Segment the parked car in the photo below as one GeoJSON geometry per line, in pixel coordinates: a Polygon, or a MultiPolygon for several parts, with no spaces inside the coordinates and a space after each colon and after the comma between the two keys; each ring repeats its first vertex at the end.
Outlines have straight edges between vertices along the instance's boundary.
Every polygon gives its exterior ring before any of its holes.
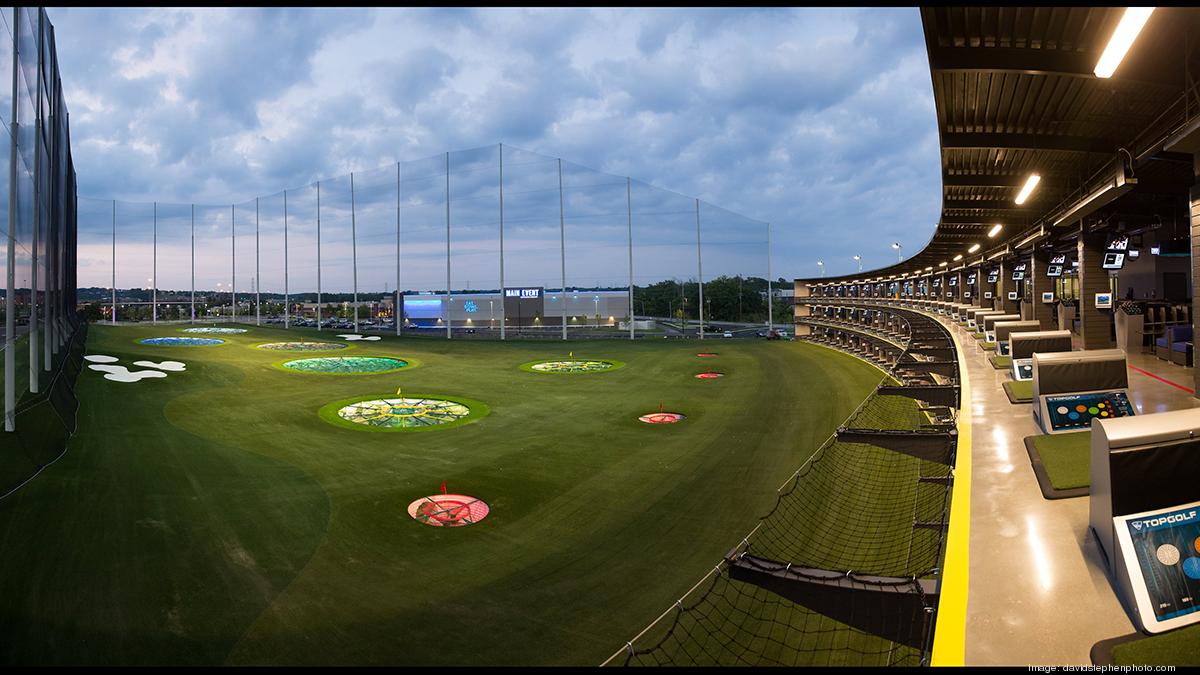
{"type": "Polygon", "coordinates": [[[730,331],[725,331],[722,336],[724,338],[733,338],[734,336],[732,332],[730,331]]]}

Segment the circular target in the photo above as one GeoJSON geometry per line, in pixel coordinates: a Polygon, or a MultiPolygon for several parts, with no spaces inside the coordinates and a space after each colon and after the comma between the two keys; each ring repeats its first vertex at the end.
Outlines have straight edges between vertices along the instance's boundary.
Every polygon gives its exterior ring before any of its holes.
{"type": "Polygon", "coordinates": [[[715,357],[719,355],[716,353],[697,353],[696,356],[699,357],[715,357]]]}
{"type": "Polygon", "coordinates": [[[1160,563],[1167,566],[1172,566],[1178,563],[1180,559],[1180,552],[1178,548],[1170,544],[1163,544],[1156,549],[1156,556],[1160,563]]]}
{"type": "Polygon", "coordinates": [[[458,527],[477,523],[486,517],[490,511],[488,505],[481,500],[470,496],[454,494],[441,494],[419,498],[408,505],[408,514],[422,524],[439,527],[458,527]]]}
{"type": "Polygon", "coordinates": [[[718,378],[723,377],[723,373],[711,372],[704,372],[696,375],[695,374],[695,378],[700,379],[714,379],[718,378]]]}
{"type": "Polygon", "coordinates": [[[622,367],[624,363],[613,360],[587,359],[568,359],[551,361],[531,362],[520,365],[523,370],[540,373],[573,374],[605,372],[622,367]]]}
{"type": "Polygon", "coordinates": [[[284,369],[291,371],[307,373],[347,374],[374,374],[391,372],[409,367],[409,362],[398,358],[353,356],[354,357],[320,357],[288,360],[279,365],[284,369]]]}
{"type": "Polygon", "coordinates": [[[666,412],[657,412],[644,415],[639,417],[639,421],[650,424],[674,424],[686,419],[684,415],[676,413],[666,412]]]}
{"type": "Polygon", "coordinates": [[[403,432],[442,429],[475,421],[489,412],[487,405],[478,401],[440,396],[432,397],[421,395],[361,397],[332,402],[322,407],[318,414],[324,419],[336,425],[363,431],[374,431],[403,432]]]}
{"type": "Polygon", "coordinates": [[[156,337],[138,340],[142,344],[161,346],[211,346],[224,344],[224,340],[212,338],[178,337],[156,337]]]}
{"type": "Polygon", "coordinates": [[[192,333],[219,334],[238,334],[248,332],[249,329],[217,327],[197,327],[191,328],[181,329],[181,332],[192,333]]]}
{"type": "Polygon", "coordinates": [[[349,345],[339,343],[321,342],[279,342],[277,343],[268,343],[257,345],[257,348],[262,349],[276,351],[294,351],[298,352],[329,351],[344,349],[349,345]]]}

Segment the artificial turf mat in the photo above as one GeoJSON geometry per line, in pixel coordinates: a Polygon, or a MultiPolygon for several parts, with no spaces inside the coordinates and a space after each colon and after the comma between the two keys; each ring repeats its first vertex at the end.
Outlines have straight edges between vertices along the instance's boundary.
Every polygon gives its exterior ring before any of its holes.
{"type": "Polygon", "coordinates": [[[848,355],[800,342],[724,341],[717,363],[726,377],[700,381],[692,341],[490,341],[384,337],[380,342],[351,343],[345,354],[418,358],[423,366],[387,374],[329,377],[284,372],[272,366],[282,355],[251,348],[259,342],[329,337],[312,329],[255,328],[213,348],[151,347],[134,341],[177,332],[171,327],[93,325],[86,352],[121,358],[184,361],[187,371],[130,384],[114,383],[87,369],[79,377],[80,424],[65,456],[0,505],[0,541],[7,543],[0,585],[0,664],[597,664],[606,658],[690,589],[776,503],[776,490],[880,382],[881,371],[848,355]],[[393,392],[397,389],[483,400],[492,412],[475,424],[417,434],[366,433],[331,425],[316,415],[321,405],[351,396],[393,392]],[[404,509],[413,499],[438,491],[444,479],[449,490],[483,498],[492,508],[487,520],[467,528],[431,528],[411,520],[404,509]],[[564,356],[570,350],[578,357],[620,359],[627,367],[597,376],[554,377],[520,371],[521,362],[564,356]],[[635,421],[660,405],[688,416],[682,424],[657,427],[635,421]]]}
{"type": "Polygon", "coordinates": [[[986,337],[985,333],[979,332],[975,332],[971,335],[977,340],[983,341],[986,337]]]}
{"type": "Polygon", "coordinates": [[[988,342],[984,341],[986,342],[981,342],[980,347],[986,351],[995,351],[996,347],[996,342],[988,342]]]}
{"type": "Polygon", "coordinates": [[[1004,382],[1002,386],[1011,402],[1015,404],[1031,403],[1033,398],[1032,393],[1032,380],[1011,380],[1004,382]]]}
{"type": "Polygon", "coordinates": [[[1194,625],[1151,637],[1137,633],[1098,642],[1091,650],[1091,657],[1094,665],[1153,665],[1200,666],[1200,625],[1194,625]]]}
{"type": "Polygon", "coordinates": [[[997,370],[1005,370],[1011,367],[1011,356],[1007,355],[997,355],[990,355],[988,359],[993,368],[997,370]]]}
{"type": "Polygon", "coordinates": [[[1048,434],[1025,437],[1025,445],[1043,494],[1048,499],[1062,499],[1089,495],[1090,482],[1090,430],[1058,434],[1048,434]]]}

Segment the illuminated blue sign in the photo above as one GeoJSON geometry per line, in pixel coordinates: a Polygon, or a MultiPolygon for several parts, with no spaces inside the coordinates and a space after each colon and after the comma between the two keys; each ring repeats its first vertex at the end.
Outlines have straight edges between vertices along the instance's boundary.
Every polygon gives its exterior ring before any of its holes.
{"type": "Polygon", "coordinates": [[[465,313],[474,313],[478,310],[475,302],[470,300],[464,301],[463,308],[465,313]]]}

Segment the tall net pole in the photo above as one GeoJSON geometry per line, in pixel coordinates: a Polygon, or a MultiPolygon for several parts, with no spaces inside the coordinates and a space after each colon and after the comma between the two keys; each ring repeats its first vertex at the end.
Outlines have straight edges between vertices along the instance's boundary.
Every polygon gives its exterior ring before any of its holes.
{"type": "Polygon", "coordinates": [[[288,217],[287,190],[283,190],[284,239],[284,282],[285,290],[284,317],[284,324],[286,330],[290,327],[290,297],[289,274],[288,235],[288,217]]]}
{"type": "Polygon", "coordinates": [[[565,266],[565,226],[562,171],[562,161],[560,157],[557,161],[560,204],[560,253],[561,275],[562,319],[562,339],[567,340],[567,303],[565,283],[566,283],[565,266]]]}
{"type": "Polygon", "coordinates": [[[699,336],[700,341],[704,339],[704,307],[703,282],[701,252],[700,217],[700,202],[698,198],[695,200],[696,210],[697,253],[698,274],[699,336]]]}
{"type": "Polygon", "coordinates": [[[499,261],[500,287],[501,315],[500,339],[505,341],[505,334],[506,316],[504,312],[505,285],[504,278],[504,185],[503,162],[503,145],[502,142],[499,146],[499,261]]]}
{"type": "Polygon", "coordinates": [[[445,190],[446,212],[446,276],[447,282],[445,307],[444,311],[446,319],[446,336],[448,340],[452,338],[451,325],[452,321],[450,304],[451,300],[451,249],[450,226],[450,166],[449,161],[450,153],[446,151],[445,160],[445,169],[446,173],[445,190]]]}
{"type": "MultiPolygon", "coordinates": [[[[114,198],[112,205],[112,313],[112,325],[117,325],[117,311],[115,281],[116,281],[116,203],[114,198]]],[[[15,208],[15,199],[9,203],[15,208]]],[[[10,270],[13,268],[10,264],[10,270]]]]}
{"type": "Polygon", "coordinates": [[[773,329],[773,296],[772,283],[771,260],[771,227],[769,221],[767,224],[767,274],[768,296],[768,335],[773,329]]]}
{"type": "Polygon", "coordinates": [[[627,219],[628,241],[629,293],[629,336],[631,340],[635,339],[635,330],[634,323],[635,319],[634,308],[634,283],[633,260],[632,218],[631,197],[631,178],[627,177],[627,219]]]}
{"type": "Polygon", "coordinates": [[[403,316],[403,296],[401,284],[401,256],[402,252],[401,233],[401,163],[397,161],[396,168],[396,246],[396,276],[395,301],[393,315],[395,323],[395,335],[400,336],[402,328],[403,316]]]}
{"type": "Polygon", "coordinates": [[[152,287],[152,324],[157,324],[157,221],[157,205],[155,201],[153,204],[152,229],[152,275],[151,279],[152,287]]]}
{"type": "MultiPolygon", "coordinates": [[[[16,171],[11,168],[17,166],[18,152],[16,140],[18,136],[18,42],[13,38],[12,43],[11,131],[13,140],[10,144],[10,156],[8,216],[7,261],[5,308],[4,392],[5,400],[5,430],[11,432],[15,430],[15,409],[16,405],[15,374],[16,367],[15,356],[15,294],[15,243],[17,236],[16,221],[17,187],[16,171]]],[[[114,325],[116,316],[115,293],[115,203],[114,199],[114,260],[113,274],[114,282],[112,314],[114,325]]],[[[19,8],[13,7],[13,26],[17,25],[19,8]]]]}
{"type": "Polygon", "coordinates": [[[232,319],[235,323],[237,319],[236,284],[236,214],[235,205],[231,205],[231,273],[231,305],[232,319]]]}
{"type": "Polygon", "coordinates": [[[320,181],[316,182],[316,201],[317,207],[316,230],[316,240],[317,280],[317,293],[316,314],[317,330],[321,331],[321,303],[322,299],[321,286],[321,245],[320,238],[321,230],[320,181]]]}
{"type": "Polygon", "coordinates": [[[358,334],[359,330],[358,316],[359,312],[358,297],[357,274],[356,224],[355,205],[354,174],[352,171],[350,175],[351,181],[352,226],[352,273],[353,295],[354,317],[353,323],[354,327],[354,333],[358,334]]]}
{"type": "Polygon", "coordinates": [[[259,208],[259,198],[255,197],[255,219],[256,223],[255,236],[255,275],[253,283],[255,295],[255,310],[256,326],[261,325],[261,288],[260,253],[260,231],[259,208]]]}
{"type": "Polygon", "coordinates": [[[193,202],[191,209],[190,237],[191,241],[190,267],[191,283],[190,310],[190,323],[194,324],[195,320],[195,238],[194,234],[195,216],[195,206],[193,202]]]}

